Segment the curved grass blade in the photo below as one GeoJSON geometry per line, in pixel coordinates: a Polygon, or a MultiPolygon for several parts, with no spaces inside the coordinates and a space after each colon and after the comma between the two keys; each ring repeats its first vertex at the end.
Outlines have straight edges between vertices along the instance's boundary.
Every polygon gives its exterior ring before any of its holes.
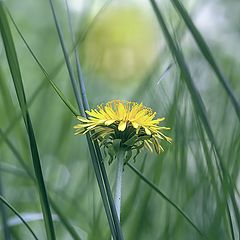
{"type": "MultiPolygon", "coordinates": [[[[70,50],[68,54],[70,55],[73,51],[75,47],[76,47],[85,40],[89,31],[92,27],[97,21],[97,19],[102,12],[106,9],[108,5],[112,0],[111,0],[107,2],[106,2],[96,14],[93,19],[86,28],[84,32],[78,37],[76,43],[75,41],[71,50],[70,50]]],[[[33,57],[43,72],[45,74],[46,72],[42,65],[38,60],[33,52],[25,40],[9,11],[6,7],[6,10],[12,22],[23,41],[33,57]]],[[[46,84],[47,82],[45,77],[42,82],[37,88],[29,99],[27,103],[27,107],[30,107],[40,92],[46,84]]],[[[65,62],[64,57],[55,67],[53,71],[47,76],[46,75],[47,79],[53,79],[57,74],[65,62]]],[[[18,121],[22,116],[22,113],[19,113],[15,119],[9,124],[9,126],[5,132],[6,134],[10,133],[10,132],[18,121]]]]}
{"type": "MultiPolygon", "coordinates": [[[[89,110],[89,107],[87,99],[86,91],[85,86],[83,80],[83,76],[81,68],[80,61],[78,55],[77,49],[78,48],[74,47],[73,52],[74,52],[74,56],[77,69],[77,76],[80,89],[81,93],[81,97],[83,105],[82,107],[82,111],[89,110]]],[[[68,4],[68,0],[65,0],[67,12],[68,21],[68,25],[70,30],[71,39],[74,46],[75,41],[76,42],[74,33],[73,31],[71,18],[68,4]]]]}
{"type": "MultiPolygon", "coordinates": [[[[12,17],[11,18],[19,34],[28,49],[35,60],[46,77],[47,80],[51,82],[50,83],[54,89],[61,99],[70,110],[75,116],[79,115],[77,112],[77,111],[68,100],[61,91],[50,78],[47,72],[44,68],[42,64],[40,63],[35,55],[28,44],[18,28],[12,17]]],[[[66,226],[67,228],[70,232],[72,236],[77,235],[76,232],[72,234],[71,232],[72,230],[70,229],[73,229],[69,223],[66,226]]],[[[56,212],[59,212],[60,210],[56,208],[53,207],[56,212]]],[[[104,178],[106,182],[106,173],[104,173],[104,178]]],[[[114,210],[112,202],[111,208],[114,210]]],[[[66,222],[66,218],[64,222],[63,221],[64,225],[66,222]]],[[[98,178],[102,177],[100,176],[102,175],[98,175],[98,178]]],[[[95,167],[100,167],[97,165],[95,165],[95,167]]],[[[108,189],[110,189],[110,187],[108,184],[108,189]]],[[[104,190],[103,188],[102,193],[104,190]]],[[[83,109],[82,112],[84,111],[83,109]]],[[[76,239],[78,238],[73,238],[76,239]]],[[[89,140],[91,140],[90,138],[89,140]]],[[[111,201],[113,202],[113,200],[111,201]]],[[[85,115],[85,112],[84,113],[85,115]]],[[[110,212],[109,213],[110,215],[110,212]]],[[[61,220],[61,217],[60,218],[61,220]]],[[[112,225],[113,227],[113,224],[112,225]]]]}
{"type": "MultiPolygon", "coordinates": [[[[203,149],[204,149],[204,153],[206,161],[208,168],[209,174],[210,172],[211,181],[213,188],[214,191],[217,199],[219,209],[223,207],[220,206],[224,205],[221,203],[221,200],[218,191],[217,182],[214,176],[214,168],[211,157],[210,152],[208,148],[204,134],[204,131],[199,118],[197,116],[196,118],[196,123],[198,128],[198,132],[200,136],[203,149]]],[[[233,225],[230,213],[230,210],[227,204],[226,209],[226,213],[229,220],[230,222],[231,220],[230,229],[230,233],[233,240],[234,238],[234,232],[233,225]]],[[[224,213],[222,213],[226,222],[226,218],[224,213]]],[[[223,210],[221,209],[221,213],[223,210]]],[[[225,200],[226,202],[226,199],[225,200]]]]}
{"type": "MultiPolygon", "coordinates": [[[[110,186],[107,175],[99,145],[97,141],[94,141],[94,147],[95,147],[98,159],[97,164],[98,162],[98,167],[100,170],[102,174],[103,181],[105,186],[106,192],[108,196],[109,205],[111,210],[114,223],[116,231],[121,240],[123,237],[119,220],[117,214],[114,202],[112,195],[110,186]]],[[[80,88],[81,94],[84,110],[84,114],[86,110],[89,110],[89,105],[87,97],[85,85],[82,72],[81,69],[80,61],[78,55],[76,47],[74,49],[75,64],[76,62],[77,72],[78,81],[80,88]]],[[[64,1],[66,1],[66,5],[68,18],[69,25],[72,41],[74,44],[75,40],[75,36],[72,27],[71,18],[68,6],[68,4],[67,0],[64,1]]],[[[102,9],[104,10],[108,5],[111,1],[111,0],[105,3],[102,9]]],[[[99,12],[100,13],[101,9],[99,12]]]]}
{"type": "MultiPolygon", "coordinates": [[[[227,208],[229,207],[227,199],[228,192],[230,196],[234,207],[235,206],[236,198],[235,200],[233,187],[230,183],[231,179],[225,167],[218,147],[215,139],[209,122],[207,116],[204,104],[202,100],[201,96],[193,82],[190,72],[186,63],[183,55],[178,46],[177,46],[172,38],[164,20],[161,12],[154,0],[150,0],[152,6],[162,30],[173,57],[178,65],[182,76],[188,88],[196,114],[198,114],[204,126],[207,135],[209,139],[212,144],[214,150],[216,163],[219,177],[221,182],[222,189],[225,196],[227,208]]],[[[239,222],[239,209],[234,208],[234,212],[237,217],[237,222],[239,222]]],[[[229,216],[229,224],[233,229],[231,216],[229,216]]]]}
{"type": "Polygon", "coordinates": [[[79,114],[78,112],[68,99],[66,98],[62,92],[50,78],[49,81],[54,89],[55,91],[64,103],[69,109],[73,114],[73,115],[78,116],[79,114]]]}
{"type": "MultiPolygon", "coordinates": [[[[63,93],[62,92],[53,81],[52,81],[50,76],[43,66],[34,53],[25,39],[11,15],[9,11],[8,10],[8,14],[16,29],[21,38],[32,56],[38,65],[45,76],[46,78],[52,86],[55,91],[65,104],[74,115],[77,116],[79,115],[78,112],[67,98],[65,98],[63,93]]],[[[61,67],[61,64],[56,65],[60,67],[61,67]]]]}
{"type": "Polygon", "coordinates": [[[66,48],[64,42],[62,30],[59,25],[57,17],[55,13],[55,11],[52,0],[49,0],[50,6],[54,20],[57,31],[62,49],[64,56],[64,57],[68,71],[72,86],[75,97],[76,98],[79,109],[83,109],[83,106],[81,98],[79,93],[77,84],[75,80],[74,73],[73,69],[71,65],[70,60],[67,49],[66,48]]]}
{"type": "Polygon", "coordinates": [[[22,222],[26,227],[32,235],[34,238],[34,239],[38,240],[37,236],[35,234],[31,228],[25,220],[21,217],[20,213],[18,213],[18,212],[13,206],[12,207],[10,203],[8,203],[8,201],[0,195],[0,201],[5,205],[12,211],[13,211],[16,216],[17,214],[17,216],[22,222]]]}
{"type": "MultiPolygon", "coordinates": [[[[37,58],[25,39],[22,34],[8,10],[8,13],[16,29],[27,48],[30,52],[34,59],[37,63],[44,74],[45,76],[45,80],[48,80],[52,86],[55,91],[59,96],[72,113],[76,116],[79,115],[77,111],[68,100],[69,99],[65,98],[62,92],[50,78],[55,76],[57,71],[61,66],[64,62],[64,61],[57,64],[53,72],[49,75],[43,66],[37,58]]],[[[31,179],[35,182],[35,180],[34,176],[24,161],[21,157],[19,153],[12,144],[7,137],[7,135],[10,131],[11,130],[11,126],[15,124],[10,124],[10,125],[4,133],[0,128],[0,134],[11,150],[19,161],[20,163],[28,174],[31,179]]],[[[58,215],[60,220],[65,227],[73,238],[73,239],[78,240],[82,239],[78,236],[78,234],[77,233],[71,225],[58,207],[50,197],[49,200],[51,205],[53,209],[58,215]]],[[[36,97],[38,92],[42,89],[46,82],[47,81],[43,81],[43,83],[37,88],[36,93],[34,93],[29,102],[27,106],[27,108],[31,105],[36,97]]],[[[19,115],[14,122],[15,123],[22,115],[23,114],[19,114],[19,115]]]]}
{"type": "Polygon", "coordinates": [[[157,193],[164,199],[180,213],[194,229],[205,239],[207,239],[207,238],[203,232],[202,234],[202,232],[193,222],[183,211],[180,207],[179,207],[163,193],[157,186],[150,181],[137,169],[132,165],[129,163],[127,163],[127,164],[132,171],[134,172],[146,183],[157,193]]]}
{"type": "MultiPolygon", "coordinates": [[[[109,208],[108,200],[105,189],[102,179],[102,175],[99,169],[96,153],[89,134],[87,134],[87,140],[94,169],[98,184],[102,198],[110,228],[114,239],[118,239],[116,237],[116,232],[110,209],[109,208]]],[[[78,87],[75,78],[73,69],[71,65],[67,50],[65,46],[65,45],[62,32],[57,18],[53,4],[54,3],[50,0],[49,1],[54,20],[59,38],[62,49],[70,78],[72,85],[75,97],[80,111],[83,116],[86,116],[82,102],[82,100],[80,96],[78,87]]]]}
{"type": "Polygon", "coordinates": [[[0,28],[2,37],[10,70],[13,80],[20,107],[21,109],[25,125],[29,141],[34,169],[38,187],[44,219],[45,227],[48,239],[55,240],[55,235],[51,213],[49,205],[48,198],[43,177],[42,173],[40,160],[37,146],[33,129],[31,121],[30,116],[26,107],[26,99],[22,80],[16,52],[14,43],[8,22],[3,3],[4,2],[0,1],[0,28]]]}
{"type": "Polygon", "coordinates": [[[191,18],[181,2],[178,0],[171,0],[172,3],[174,7],[175,7],[187,26],[196,42],[203,55],[215,73],[219,80],[229,97],[234,107],[234,108],[239,120],[240,120],[240,107],[239,103],[230,86],[227,80],[221,71],[211,52],[211,51],[203,37],[199,31],[194,24],[191,18]]]}
{"type": "MultiPolygon", "coordinates": [[[[0,129],[0,134],[2,138],[13,153],[16,158],[19,162],[25,171],[33,182],[36,183],[36,180],[30,169],[25,163],[25,162],[20,154],[9,139],[7,137],[4,132],[0,129]]],[[[81,240],[81,239],[75,230],[71,225],[67,219],[63,214],[60,209],[55,203],[51,197],[49,195],[49,201],[53,209],[59,217],[60,220],[65,227],[68,231],[74,240],[81,240]]]]}
{"type": "MultiPolygon", "coordinates": [[[[107,187],[105,183],[106,179],[108,183],[108,179],[104,177],[104,172],[103,174],[102,168],[100,164],[99,154],[97,153],[96,144],[94,146],[91,138],[89,134],[87,134],[87,140],[94,169],[102,199],[109,224],[112,235],[114,239],[123,239],[123,237],[119,221],[115,212],[116,210],[114,205],[111,205],[111,200],[112,198],[110,188],[107,187]]],[[[72,85],[73,89],[78,105],[80,111],[83,116],[85,116],[85,111],[82,101],[74,74],[73,69],[71,65],[66,47],[64,41],[62,32],[56,15],[52,0],[49,0],[50,5],[55,24],[59,38],[62,49],[67,67],[72,85]]]]}

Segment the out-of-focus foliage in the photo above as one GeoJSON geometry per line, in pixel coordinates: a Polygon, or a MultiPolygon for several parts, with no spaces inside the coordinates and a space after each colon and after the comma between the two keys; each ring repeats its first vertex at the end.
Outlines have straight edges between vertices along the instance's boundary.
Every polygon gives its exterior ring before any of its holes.
{"type": "Polygon", "coordinates": [[[97,75],[109,82],[119,83],[122,85],[130,84],[135,80],[141,80],[141,76],[148,71],[150,67],[154,62],[159,52],[159,35],[157,29],[157,25],[153,15],[147,11],[138,4],[113,4],[113,6],[107,9],[98,19],[94,27],[90,31],[82,48],[84,57],[84,64],[88,70],[93,68],[97,75]]]}
{"type": "MultiPolygon", "coordinates": [[[[75,4],[70,5],[74,31],[79,39],[78,50],[86,86],[88,99],[91,107],[113,99],[121,99],[142,102],[167,118],[164,125],[170,126],[173,142],[170,146],[163,143],[165,151],[159,155],[142,152],[138,157],[136,163],[130,162],[137,168],[187,214],[199,229],[211,239],[232,239],[227,211],[226,197],[228,201],[235,239],[239,236],[239,221],[236,212],[230,202],[230,196],[226,196],[217,173],[217,167],[211,141],[207,136],[204,127],[194,106],[188,89],[170,52],[149,1],[113,1],[103,7],[104,1],[78,1],[80,12],[73,8],[75,4]]],[[[78,122],[58,97],[27,49],[12,23],[11,28],[16,47],[27,99],[29,101],[34,98],[29,109],[38,146],[48,193],[82,239],[96,240],[101,239],[110,239],[110,232],[84,137],[74,136],[73,126],[78,122]]],[[[231,179],[230,184],[234,190],[234,195],[239,208],[240,200],[240,128],[239,121],[229,98],[192,38],[183,21],[169,1],[158,1],[158,5],[164,14],[167,26],[183,53],[194,82],[205,105],[207,116],[226,169],[231,179]]],[[[181,214],[136,175],[129,167],[125,166],[123,181],[122,218],[121,222],[125,239],[174,239],[178,240],[203,239],[181,214]]],[[[237,0],[225,1],[182,1],[187,11],[207,42],[217,63],[232,88],[232,92],[239,99],[240,93],[239,74],[240,51],[238,47],[240,37],[239,18],[240,5],[237,0]]],[[[76,105],[50,9],[48,1],[9,0],[5,3],[17,25],[32,49],[49,74],[54,74],[53,80],[71,102],[76,105]],[[55,67],[62,62],[61,67],[55,67]]],[[[37,188],[24,170],[21,162],[0,134],[0,177],[1,193],[27,221],[39,239],[46,239],[37,188]]],[[[33,172],[28,142],[22,119],[18,117],[20,112],[1,37],[0,44],[0,128],[29,169],[33,172]]],[[[11,211],[5,207],[6,218],[12,239],[33,239],[25,227],[11,211]]],[[[54,1],[69,51],[72,45],[64,1],[54,1]]],[[[57,239],[73,239],[54,212],[53,216],[57,239]]],[[[106,168],[112,187],[114,183],[115,163],[110,166],[106,163],[106,168]]],[[[3,232],[1,223],[0,228],[0,239],[4,239],[3,232]]]]}

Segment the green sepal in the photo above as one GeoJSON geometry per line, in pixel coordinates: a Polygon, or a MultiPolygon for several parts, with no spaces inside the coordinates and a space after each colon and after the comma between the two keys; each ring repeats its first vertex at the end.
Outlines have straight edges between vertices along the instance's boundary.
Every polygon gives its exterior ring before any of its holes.
{"type": "Polygon", "coordinates": [[[136,134],[134,135],[129,139],[122,144],[129,146],[133,146],[136,141],[138,138],[138,137],[136,134]]]}
{"type": "Polygon", "coordinates": [[[136,153],[133,158],[134,162],[136,162],[136,158],[139,154],[140,153],[140,149],[142,149],[144,145],[144,141],[139,145],[138,146],[136,145],[131,149],[136,149],[136,153]]]}

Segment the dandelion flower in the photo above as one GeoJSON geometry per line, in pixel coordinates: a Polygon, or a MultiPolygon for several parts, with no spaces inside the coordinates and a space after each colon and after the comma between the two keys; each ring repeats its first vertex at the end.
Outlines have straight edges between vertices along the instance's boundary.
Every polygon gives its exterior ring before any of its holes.
{"type": "Polygon", "coordinates": [[[88,118],[86,118],[79,116],[76,118],[81,122],[73,127],[76,129],[75,135],[90,132],[93,140],[98,140],[103,147],[106,152],[106,148],[110,157],[110,163],[116,155],[116,146],[122,148],[127,154],[126,158],[127,162],[131,158],[133,149],[137,151],[135,157],[144,146],[151,151],[155,150],[159,154],[163,149],[159,142],[164,141],[171,142],[171,138],[162,133],[162,130],[168,130],[171,128],[160,126],[159,125],[165,118],[155,118],[157,112],[153,112],[151,108],[146,107],[141,103],[118,100],[114,100],[102,105],[98,106],[97,109],[93,109],[89,111],[86,111],[88,118]]]}

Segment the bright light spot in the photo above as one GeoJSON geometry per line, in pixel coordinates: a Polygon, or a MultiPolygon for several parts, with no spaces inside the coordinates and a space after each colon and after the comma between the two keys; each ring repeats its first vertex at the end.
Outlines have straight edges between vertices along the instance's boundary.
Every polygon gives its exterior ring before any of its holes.
{"type": "Polygon", "coordinates": [[[68,2],[70,10],[78,12],[82,12],[83,11],[85,6],[84,1],[85,0],[68,0],[68,2]]]}

